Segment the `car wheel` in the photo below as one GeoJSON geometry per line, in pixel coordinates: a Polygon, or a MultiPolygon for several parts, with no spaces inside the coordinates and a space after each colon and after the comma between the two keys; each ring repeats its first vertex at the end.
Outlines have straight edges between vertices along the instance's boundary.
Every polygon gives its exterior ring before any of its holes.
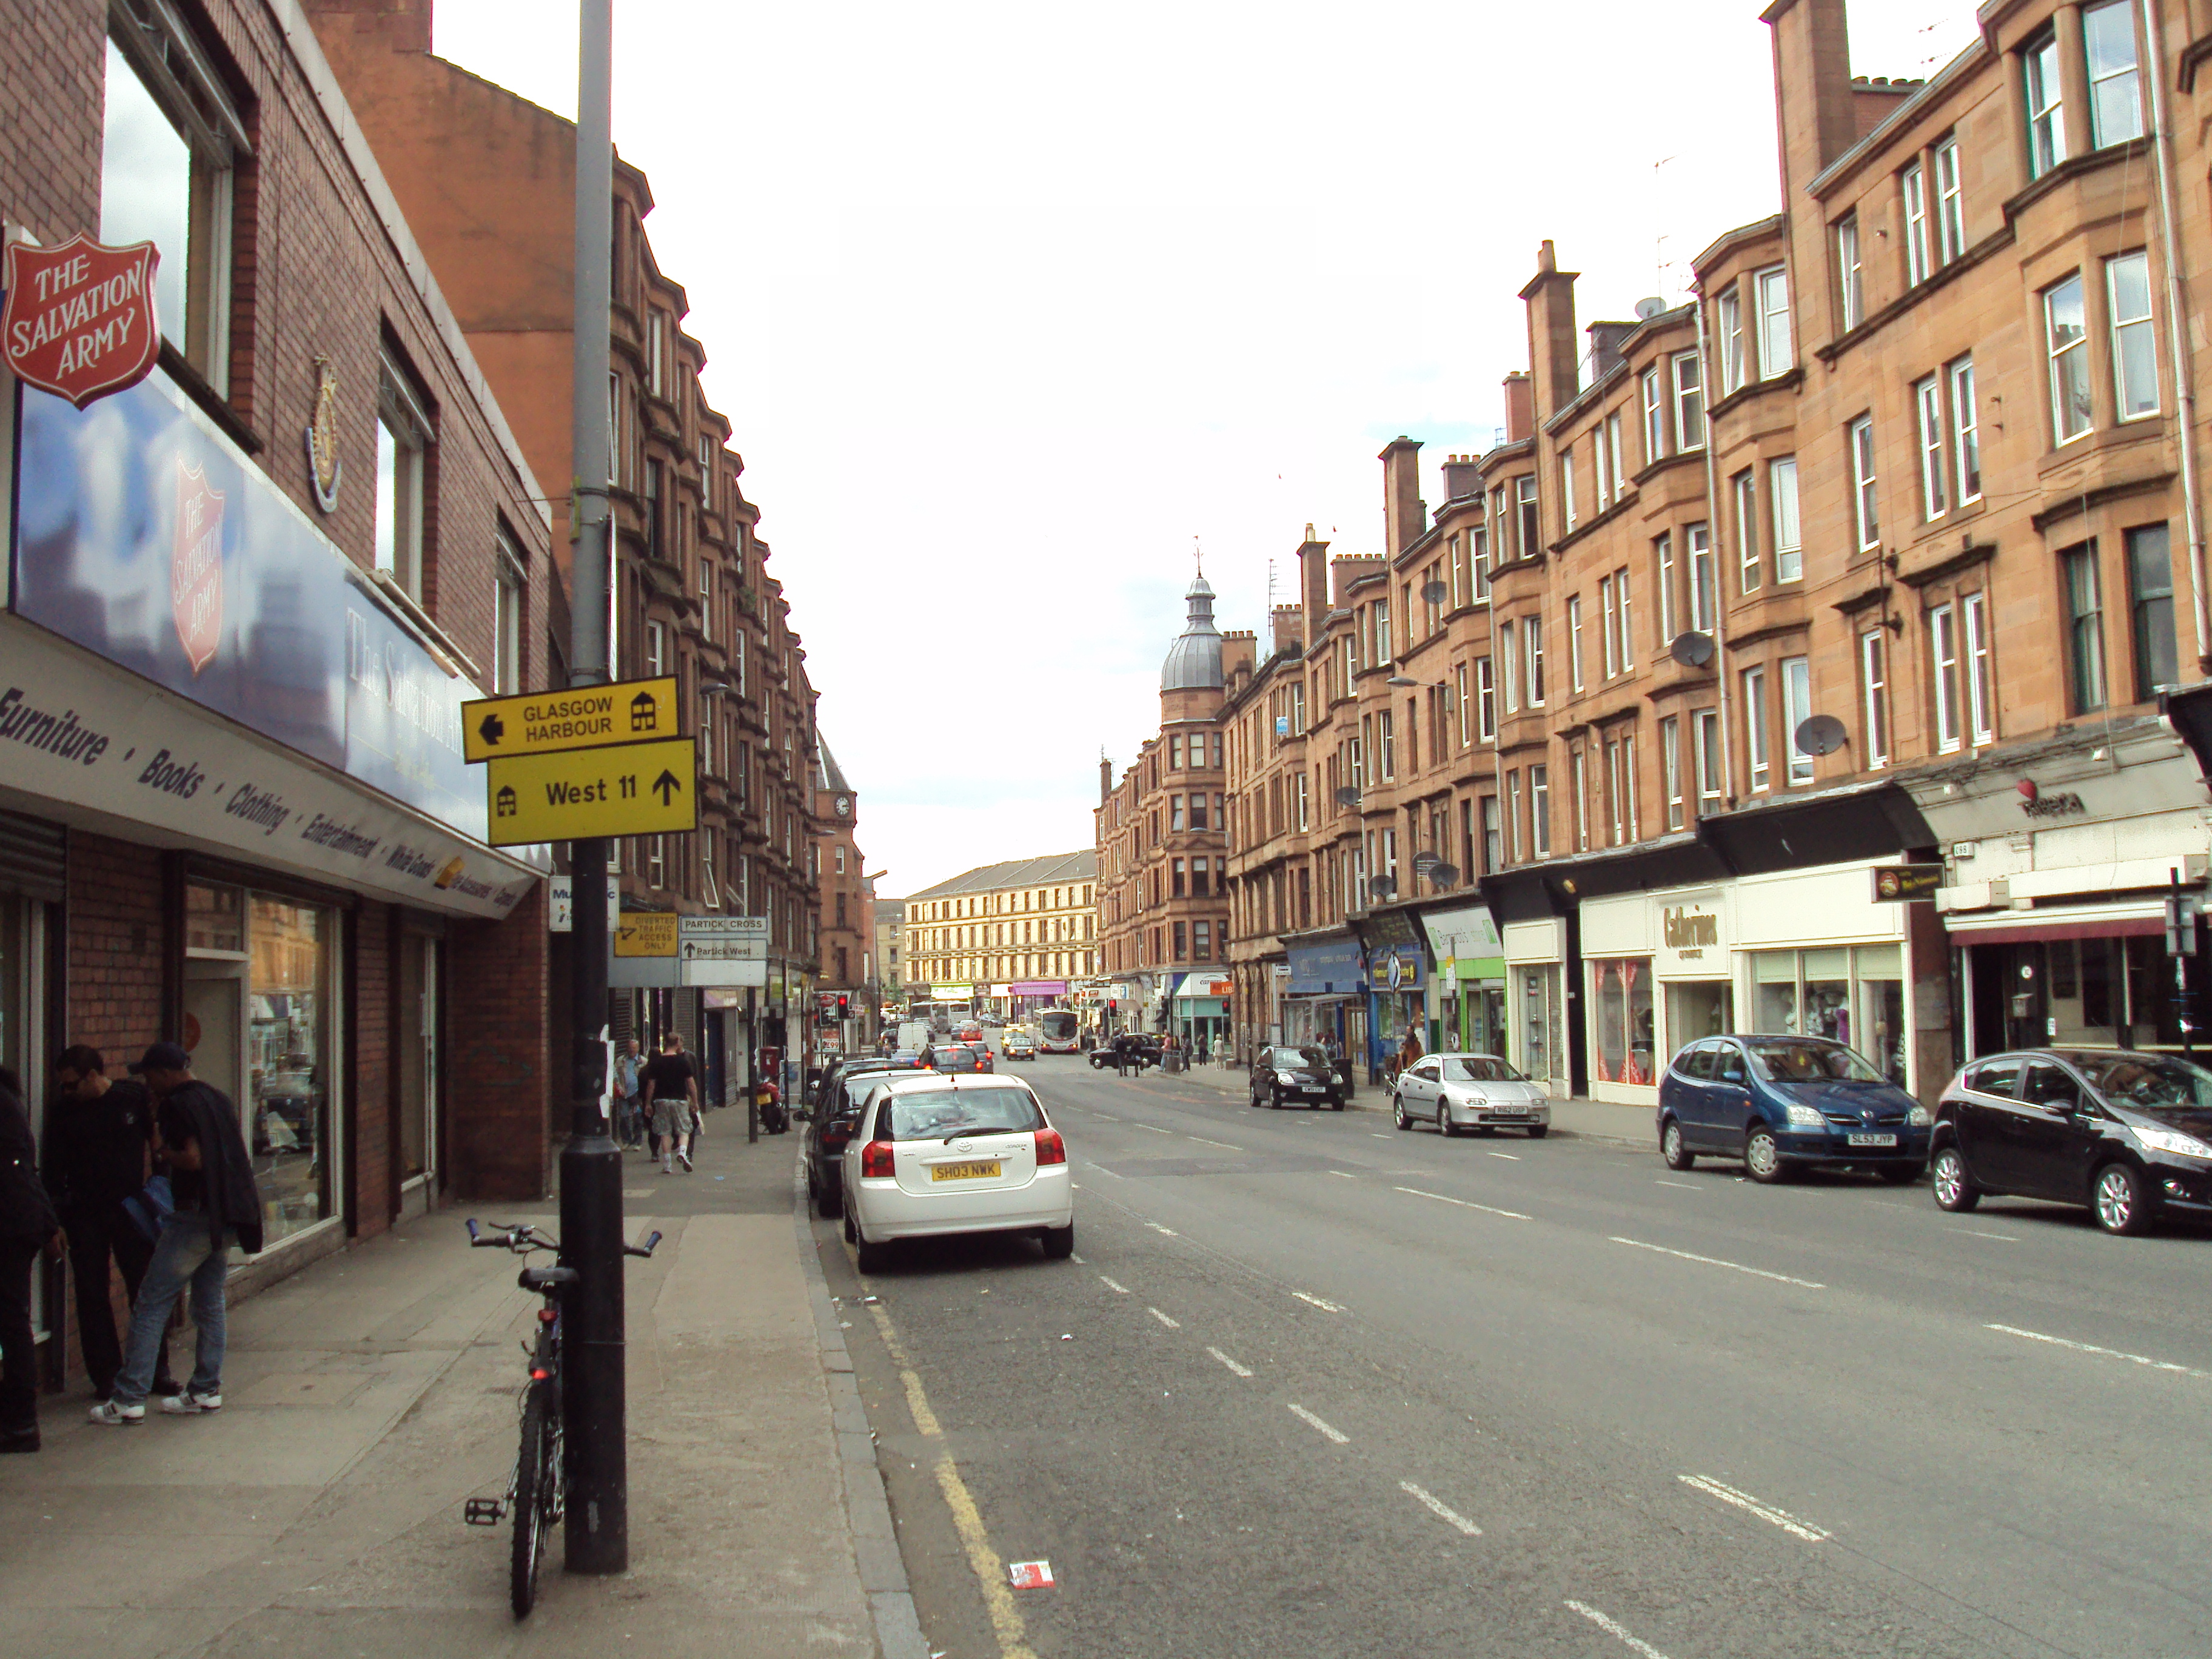
{"type": "Polygon", "coordinates": [[[1529,1127],[1528,1130],[1528,1138],[1531,1139],[1541,1139],[1548,1134],[1548,1124],[1535,1124],[1529,1127]]]}
{"type": "Polygon", "coordinates": [[[846,1242],[850,1244],[858,1244],[858,1237],[855,1224],[850,1206],[847,1206],[844,1211],[842,1234],[846,1242]]]}
{"type": "Polygon", "coordinates": [[[1279,1088],[1271,1085],[1269,1090],[1270,1106],[1272,1109],[1279,1110],[1283,1109],[1283,1100],[1279,1088]]]}
{"type": "Polygon", "coordinates": [[[1958,1146],[1947,1145],[1936,1152],[1931,1163],[1933,1197],[1939,1207],[1948,1212],[1964,1212],[1974,1209],[1982,1195],[1958,1146]]]}
{"type": "Polygon", "coordinates": [[[1065,1259],[1072,1255],[1074,1248],[1075,1231],[1072,1222],[1066,1228],[1048,1228],[1043,1231],[1042,1240],[1044,1254],[1048,1258],[1055,1260],[1065,1259]]]}
{"type": "Polygon", "coordinates": [[[1747,1172],[1752,1179],[1764,1184],[1776,1183],[1784,1177],[1785,1167],[1772,1132],[1763,1125],[1753,1127],[1747,1136],[1744,1159],[1747,1172]]]}
{"type": "Polygon", "coordinates": [[[1402,1099],[1394,1091],[1392,1102],[1395,1127],[1401,1131],[1410,1131],[1413,1121],[1406,1111],[1402,1099]]]}
{"type": "Polygon", "coordinates": [[[2106,1164],[2096,1176],[2093,1190],[2094,1212],[2100,1225],[2112,1234],[2128,1236],[2139,1235],[2148,1231],[2154,1218],[2154,1206],[2138,1172],[2130,1165],[2117,1162],[2106,1164]]]}
{"type": "Polygon", "coordinates": [[[1458,1127],[1452,1121],[1448,1105],[1440,1099],[1438,1103],[1436,1123],[1439,1134],[1448,1138],[1456,1138],[1459,1133],[1458,1127]]]}
{"type": "Polygon", "coordinates": [[[1661,1149],[1663,1161],[1671,1170],[1686,1171],[1692,1168],[1695,1163],[1695,1155],[1688,1147],[1678,1121],[1669,1117],[1663,1125],[1661,1133],[1661,1149]]]}
{"type": "Polygon", "coordinates": [[[890,1249],[887,1244],[870,1242],[863,1237],[858,1241],[856,1253],[858,1271],[866,1275],[882,1272],[888,1264],[890,1249]]]}
{"type": "Polygon", "coordinates": [[[1328,1101],[1329,1109],[1334,1111],[1340,1112],[1345,1109],[1345,1101],[1340,1097],[1331,1097],[1328,1101]]]}
{"type": "Polygon", "coordinates": [[[1877,1173],[1880,1178],[1888,1183],[1895,1185],[1911,1184],[1919,1180],[1925,1172],[1926,1165],[1920,1163],[1908,1163],[1899,1164],[1886,1164],[1878,1167],[1877,1173]]]}

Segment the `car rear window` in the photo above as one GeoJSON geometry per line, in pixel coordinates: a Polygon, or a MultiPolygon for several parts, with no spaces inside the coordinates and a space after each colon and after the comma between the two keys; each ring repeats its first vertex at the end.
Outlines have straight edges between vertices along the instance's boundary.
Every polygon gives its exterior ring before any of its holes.
{"type": "Polygon", "coordinates": [[[934,1069],[943,1072],[972,1071],[978,1068],[978,1059],[973,1050],[960,1045],[944,1045],[934,1050],[934,1069]]]}
{"type": "Polygon", "coordinates": [[[943,1139],[958,1133],[996,1133],[1029,1131],[1044,1127],[1044,1120],[1034,1097],[1024,1089],[1012,1086],[904,1091],[885,1102],[878,1116],[877,1137],[895,1140],[943,1139]]]}

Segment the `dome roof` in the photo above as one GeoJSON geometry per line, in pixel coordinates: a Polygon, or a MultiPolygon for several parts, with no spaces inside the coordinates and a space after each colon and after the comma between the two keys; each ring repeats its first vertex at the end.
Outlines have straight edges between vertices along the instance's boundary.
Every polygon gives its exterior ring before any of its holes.
{"type": "Polygon", "coordinates": [[[1184,632],[1171,644],[1162,669],[1161,690],[1165,691],[1195,689],[1221,689],[1224,684],[1222,663],[1222,640],[1212,617],[1213,591],[1200,573],[1187,592],[1188,618],[1184,632]]]}

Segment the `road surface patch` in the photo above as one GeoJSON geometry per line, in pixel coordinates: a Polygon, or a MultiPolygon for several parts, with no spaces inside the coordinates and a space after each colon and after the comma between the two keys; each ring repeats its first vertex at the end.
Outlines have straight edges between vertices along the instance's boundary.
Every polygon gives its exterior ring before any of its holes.
{"type": "Polygon", "coordinates": [[[1735,1489],[1707,1477],[1683,1474],[1677,1477],[1683,1483],[1763,1520],[1805,1541],[1817,1544],[1831,1535],[1825,1530],[1791,1516],[1735,1489]]]}
{"type": "Polygon", "coordinates": [[[1333,1443],[1340,1445],[1348,1443],[1348,1437],[1301,1405],[1285,1402],[1290,1412],[1316,1429],[1333,1443]]]}
{"type": "Polygon", "coordinates": [[[1238,1152],[1245,1151],[1243,1147],[1195,1136],[1187,1137],[1197,1143],[1238,1152]]]}
{"type": "Polygon", "coordinates": [[[1992,1331],[2048,1344],[2085,1354],[2120,1358],[2153,1370],[2203,1379],[2212,1378],[2212,1373],[2173,1363],[1993,1322],[1984,1327],[1992,1331]]]}
{"type": "Polygon", "coordinates": [[[1606,1613],[1581,1601],[1571,1600],[1563,1604],[1569,1609],[1577,1613],[1607,1633],[1613,1636],[1644,1659],[1667,1659],[1666,1656],[1651,1645],[1638,1638],[1606,1613]]]}
{"type": "Polygon", "coordinates": [[[1432,1513],[1468,1536],[1480,1536],[1482,1531],[1478,1525],[1451,1509],[1417,1484],[1410,1481],[1401,1481],[1401,1489],[1413,1497],[1432,1513]]]}
{"type": "Polygon", "coordinates": [[[1614,1235],[1608,1241],[1700,1264],[1715,1266],[1774,1281],[1813,1290],[1826,1289],[1826,1285],[1719,1259],[1678,1250],[1614,1235]]]}
{"type": "Polygon", "coordinates": [[[1534,1218],[1529,1215],[1424,1190],[1398,1186],[1395,1190],[1409,1194],[1480,1211],[1503,1218],[1527,1221],[1534,1218]]]}

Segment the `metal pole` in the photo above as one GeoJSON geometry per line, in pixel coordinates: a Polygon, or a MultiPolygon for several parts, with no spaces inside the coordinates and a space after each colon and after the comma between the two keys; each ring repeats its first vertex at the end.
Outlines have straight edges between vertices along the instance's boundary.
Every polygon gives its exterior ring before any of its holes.
{"type": "MultiPolygon", "coordinates": [[[[560,1162],[562,1261],[579,1274],[563,1303],[566,1484],[565,1565],[573,1573],[617,1574],[628,1568],[625,1367],[621,1154],[601,1107],[607,1018],[606,842],[594,838],[572,842],[574,1060],[571,1133],[560,1162]]],[[[605,684],[611,678],[608,376],[611,243],[611,0],[580,0],[574,228],[574,320],[572,418],[572,684],[605,684]]]]}
{"type": "Polygon", "coordinates": [[[746,991],[747,1050],[745,1068],[748,1136],[749,1143],[757,1143],[759,1129],[757,1059],[759,1054],[756,989],[749,987],[746,991]]]}

